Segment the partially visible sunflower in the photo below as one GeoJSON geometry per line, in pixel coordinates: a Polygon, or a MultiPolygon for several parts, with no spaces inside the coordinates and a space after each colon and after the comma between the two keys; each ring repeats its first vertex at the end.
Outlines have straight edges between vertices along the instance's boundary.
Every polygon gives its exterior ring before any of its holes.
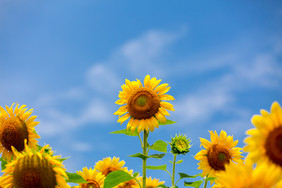
{"type": "Polygon", "coordinates": [[[65,171],[64,165],[57,159],[61,156],[53,156],[53,151],[45,152],[45,148],[49,148],[49,144],[45,146],[40,150],[41,151],[30,149],[25,140],[25,150],[20,153],[12,146],[12,150],[15,155],[15,159],[6,165],[6,169],[3,170],[4,174],[2,178],[2,182],[3,187],[8,188],[18,187],[21,188],[48,188],[52,187],[57,188],[65,188],[70,187],[66,183],[65,178],[69,178],[68,177],[65,171]]]}
{"type": "Polygon", "coordinates": [[[97,162],[96,163],[94,168],[101,172],[102,172],[103,175],[107,176],[110,172],[118,170],[127,170],[127,168],[122,166],[125,164],[125,161],[119,161],[119,158],[115,157],[114,156],[112,160],[111,157],[106,157],[108,158],[104,158],[104,159],[97,162]]]}
{"type": "Polygon", "coordinates": [[[271,107],[271,111],[269,114],[266,110],[261,110],[261,115],[254,115],[251,120],[256,128],[250,129],[246,132],[249,136],[244,140],[247,145],[243,148],[245,152],[249,152],[248,156],[254,163],[258,162],[266,162],[269,164],[273,164],[282,171],[282,110],[280,106],[277,102],[274,102],[271,107]]]}
{"type": "Polygon", "coordinates": [[[175,99],[170,95],[166,94],[170,89],[166,83],[160,85],[158,84],[162,81],[155,78],[150,79],[150,75],[147,75],[144,80],[144,87],[140,80],[134,81],[125,80],[126,84],[121,86],[122,90],[119,94],[120,99],[115,102],[119,105],[124,105],[119,108],[114,114],[119,116],[118,122],[122,123],[121,124],[129,118],[130,119],[127,125],[127,129],[130,129],[133,133],[136,129],[139,133],[144,130],[149,131],[154,131],[154,129],[159,127],[159,122],[165,122],[167,121],[165,116],[169,116],[168,110],[174,111],[173,105],[164,101],[173,100],[175,99]]]}
{"type": "MultiPolygon", "coordinates": [[[[156,187],[165,183],[165,181],[159,181],[159,179],[152,179],[152,177],[150,177],[148,178],[147,176],[146,181],[146,188],[156,188],[156,187]]],[[[143,183],[141,178],[140,181],[141,187],[143,187],[143,183]]],[[[135,185],[135,186],[132,187],[134,188],[139,188],[139,185],[135,185]]]]}
{"type": "MultiPolygon", "coordinates": [[[[122,183],[116,186],[115,188],[132,188],[136,186],[138,186],[138,188],[139,188],[138,184],[135,179],[132,179],[132,180],[125,182],[122,183]]],[[[129,170],[125,169],[124,171],[131,175],[133,174],[133,170],[129,170]]],[[[139,179],[139,177],[136,178],[139,179]]]]}
{"type": "Polygon", "coordinates": [[[13,109],[14,102],[9,109],[7,105],[6,110],[0,106],[0,153],[2,153],[2,157],[9,162],[13,155],[12,151],[11,146],[15,147],[19,152],[23,151],[24,147],[24,141],[26,138],[27,143],[30,148],[36,148],[38,142],[35,138],[40,138],[37,134],[34,128],[39,122],[34,121],[37,116],[31,116],[33,109],[27,110],[26,105],[19,106],[19,104],[13,109]]]}
{"type": "Polygon", "coordinates": [[[78,174],[82,176],[85,180],[89,182],[90,183],[84,183],[79,186],[81,188],[103,188],[104,184],[105,176],[100,172],[99,172],[95,169],[94,169],[89,168],[88,170],[86,166],[85,168],[84,166],[83,171],[77,171],[78,174]]]}
{"type": "Polygon", "coordinates": [[[221,171],[217,173],[217,177],[218,177],[215,181],[216,185],[212,187],[215,188],[220,188],[218,187],[227,188],[244,188],[242,187],[249,188],[278,188],[279,186],[277,183],[281,175],[279,170],[273,165],[270,165],[264,162],[257,165],[255,169],[253,169],[252,165],[248,164],[249,163],[244,164],[241,162],[237,163],[239,164],[231,163],[227,165],[226,164],[226,169],[225,171],[221,171]]]}
{"type": "Polygon", "coordinates": [[[220,171],[224,171],[225,169],[225,165],[230,163],[232,161],[236,162],[243,161],[240,159],[244,156],[239,155],[243,152],[240,152],[241,148],[237,147],[234,147],[238,144],[238,140],[233,142],[233,136],[227,136],[226,132],[222,130],[219,136],[218,135],[216,131],[208,131],[210,132],[210,136],[211,142],[203,138],[200,138],[201,144],[204,148],[204,149],[197,153],[195,157],[195,159],[201,161],[197,164],[199,165],[198,169],[203,169],[202,176],[216,177],[216,173],[220,171]]]}

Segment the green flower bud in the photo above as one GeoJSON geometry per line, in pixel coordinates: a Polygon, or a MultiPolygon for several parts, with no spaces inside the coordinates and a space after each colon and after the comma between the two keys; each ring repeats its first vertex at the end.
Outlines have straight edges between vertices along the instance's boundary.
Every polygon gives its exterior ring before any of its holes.
{"type": "Polygon", "coordinates": [[[177,133],[173,139],[172,137],[171,143],[169,143],[171,147],[171,152],[174,154],[178,154],[176,155],[182,154],[184,155],[189,152],[190,146],[191,148],[190,141],[191,143],[190,139],[187,139],[186,135],[179,134],[178,136],[177,133]]]}

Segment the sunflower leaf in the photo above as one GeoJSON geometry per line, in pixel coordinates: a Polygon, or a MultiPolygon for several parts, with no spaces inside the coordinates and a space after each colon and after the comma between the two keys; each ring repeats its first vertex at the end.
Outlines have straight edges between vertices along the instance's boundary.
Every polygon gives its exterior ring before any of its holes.
{"type": "Polygon", "coordinates": [[[196,188],[199,188],[202,183],[203,183],[203,180],[199,180],[201,181],[190,182],[186,182],[185,180],[184,185],[184,186],[188,186],[196,188]]]}
{"type": "Polygon", "coordinates": [[[195,178],[201,176],[201,173],[194,175],[190,175],[183,173],[179,173],[180,177],[180,179],[187,178],[195,178]]]}
{"type": "Polygon", "coordinates": [[[6,167],[7,161],[1,157],[0,159],[1,161],[1,166],[2,172],[6,167]]]}
{"type": "Polygon", "coordinates": [[[212,181],[218,178],[214,177],[209,177],[204,180],[208,181],[212,181]]]}
{"type": "Polygon", "coordinates": [[[135,172],[133,175],[133,177],[137,177],[140,173],[139,172],[135,172]]]}
{"type": "Polygon", "coordinates": [[[182,160],[180,160],[176,162],[176,164],[180,164],[184,161],[182,160]]]}
{"type": "Polygon", "coordinates": [[[164,154],[154,154],[147,156],[150,158],[155,158],[160,159],[164,157],[166,155],[164,154]]]}
{"type": "Polygon", "coordinates": [[[130,136],[138,136],[138,132],[136,128],[135,130],[132,134],[131,130],[123,129],[124,130],[113,131],[115,132],[110,132],[110,134],[124,134],[130,136]]]}
{"type": "Polygon", "coordinates": [[[104,188],[112,188],[121,183],[129,181],[132,179],[134,179],[134,177],[133,177],[124,171],[120,170],[116,170],[118,171],[114,171],[110,173],[106,176],[106,178],[104,182],[104,188]]]}
{"type": "Polygon", "coordinates": [[[176,121],[169,120],[167,119],[168,120],[164,123],[159,121],[159,125],[167,125],[176,123],[176,121]]]}
{"type": "Polygon", "coordinates": [[[149,156],[139,153],[135,153],[137,154],[129,155],[129,157],[137,157],[143,159],[143,160],[149,158],[149,156]]]}
{"type": "Polygon", "coordinates": [[[159,185],[155,188],[169,188],[163,184],[161,185],[159,185]]]}
{"type": "Polygon", "coordinates": [[[68,174],[68,179],[66,181],[70,183],[89,183],[85,180],[84,179],[84,178],[80,176],[80,175],[76,173],[72,173],[66,172],[67,176],[68,174]]]}
{"type": "Polygon", "coordinates": [[[166,171],[166,169],[167,165],[165,164],[166,165],[154,166],[146,166],[147,169],[156,170],[162,170],[166,171]]]}
{"type": "Polygon", "coordinates": [[[167,151],[167,145],[169,145],[165,142],[161,140],[157,140],[151,147],[150,145],[150,149],[166,153],[167,151]]]}

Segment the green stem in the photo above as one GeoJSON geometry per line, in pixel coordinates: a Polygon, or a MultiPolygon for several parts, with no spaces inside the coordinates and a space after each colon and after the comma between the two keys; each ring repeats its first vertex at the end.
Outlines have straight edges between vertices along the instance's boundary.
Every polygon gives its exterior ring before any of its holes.
{"type": "Polygon", "coordinates": [[[175,183],[175,171],[176,159],[177,155],[174,155],[173,165],[173,169],[172,180],[172,186],[175,186],[174,181],[175,183]]]}
{"type": "Polygon", "coordinates": [[[205,177],[205,181],[204,188],[208,187],[207,186],[207,182],[209,181],[206,180],[207,176],[205,177]]]}
{"type": "MultiPolygon", "coordinates": [[[[144,141],[143,146],[143,155],[147,155],[147,143],[148,133],[145,129],[144,131],[144,134],[143,143],[144,141]]],[[[146,162],[147,158],[144,158],[143,161],[143,188],[146,188],[146,162]]]]}

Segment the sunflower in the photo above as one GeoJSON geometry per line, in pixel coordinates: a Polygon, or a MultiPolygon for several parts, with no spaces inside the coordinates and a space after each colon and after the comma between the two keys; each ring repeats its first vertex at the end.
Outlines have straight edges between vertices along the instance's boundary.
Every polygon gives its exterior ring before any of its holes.
{"type": "Polygon", "coordinates": [[[86,166],[85,168],[84,166],[83,171],[77,171],[78,174],[82,176],[85,180],[89,182],[90,183],[84,183],[79,186],[81,188],[103,188],[104,184],[105,176],[100,172],[99,172],[95,169],[94,169],[89,168],[88,170],[86,166]]]}
{"type": "MultiPolygon", "coordinates": [[[[151,177],[148,178],[147,176],[146,181],[146,188],[156,188],[156,187],[165,183],[165,181],[159,181],[159,179],[154,179],[156,178],[152,179],[151,177]]],[[[140,183],[142,188],[143,187],[143,183],[140,178],[140,183]]],[[[133,188],[139,188],[139,185],[134,185],[133,188]]]]}
{"type": "Polygon", "coordinates": [[[247,145],[243,148],[245,152],[249,152],[248,157],[254,162],[260,162],[265,161],[269,163],[274,165],[282,170],[282,110],[278,103],[274,102],[272,105],[270,114],[266,110],[261,110],[261,115],[254,115],[251,120],[256,128],[247,130],[246,134],[251,135],[244,140],[247,145]]]}
{"type": "MultiPolygon", "coordinates": [[[[137,186],[139,188],[138,184],[135,179],[131,179],[133,180],[130,180],[126,182],[120,184],[115,187],[116,188],[134,188],[132,187],[137,186]]],[[[129,170],[129,172],[126,168],[124,171],[131,175],[133,174],[133,170],[129,170]]],[[[140,177],[137,177],[138,180],[140,177]]]]}
{"type": "Polygon", "coordinates": [[[127,170],[127,168],[122,166],[125,164],[125,161],[119,161],[119,158],[115,157],[114,156],[112,160],[110,157],[106,157],[108,158],[104,158],[104,159],[97,162],[96,163],[94,168],[101,172],[105,176],[107,176],[110,172],[118,170],[127,170]]]}
{"type": "Polygon", "coordinates": [[[255,169],[254,170],[250,162],[248,165],[248,163],[244,164],[241,162],[237,163],[239,164],[231,163],[227,165],[226,164],[226,169],[225,171],[221,171],[217,173],[217,177],[218,177],[215,181],[216,185],[212,187],[215,188],[220,188],[218,187],[227,188],[240,188],[244,187],[249,188],[276,188],[281,187],[277,184],[281,175],[279,170],[273,165],[270,165],[264,162],[257,165],[255,169]]]}
{"type": "Polygon", "coordinates": [[[37,116],[31,116],[33,109],[27,110],[26,105],[19,106],[19,104],[13,109],[14,102],[10,108],[6,105],[6,110],[0,106],[0,153],[2,153],[2,157],[8,161],[10,161],[13,155],[12,151],[11,146],[15,147],[19,152],[23,151],[24,147],[24,141],[26,138],[28,144],[30,148],[35,148],[38,142],[35,138],[41,138],[37,134],[34,128],[39,122],[34,121],[37,116]]]}
{"type": "Polygon", "coordinates": [[[69,178],[68,177],[65,171],[64,166],[58,159],[61,156],[53,156],[53,151],[46,152],[46,149],[49,148],[49,145],[42,147],[40,151],[31,149],[27,144],[25,139],[25,150],[20,153],[12,146],[12,150],[16,158],[6,165],[6,169],[3,170],[4,174],[2,178],[2,182],[3,187],[8,188],[16,187],[25,188],[47,188],[51,187],[60,188],[65,188],[70,187],[66,183],[65,178],[69,178]]]}
{"type": "Polygon", "coordinates": [[[144,130],[149,131],[154,131],[155,127],[159,128],[159,122],[165,122],[167,121],[165,116],[169,116],[168,110],[174,111],[173,105],[163,100],[175,100],[171,95],[166,94],[170,89],[166,83],[160,85],[158,84],[162,81],[155,78],[150,79],[150,75],[147,75],[144,80],[144,87],[140,80],[134,81],[125,80],[125,85],[121,86],[122,90],[119,94],[120,99],[115,102],[119,105],[124,105],[119,108],[113,115],[119,115],[118,123],[119,121],[121,124],[129,118],[130,119],[127,125],[127,129],[133,132],[137,129],[139,133],[144,130]]]}
{"type": "Polygon", "coordinates": [[[220,171],[224,171],[225,169],[225,165],[231,162],[232,161],[237,162],[241,161],[242,156],[239,154],[243,153],[239,151],[242,149],[238,147],[234,147],[238,144],[238,140],[233,142],[233,136],[227,136],[226,132],[222,130],[219,136],[218,135],[216,131],[208,131],[210,132],[210,136],[211,142],[203,138],[200,138],[201,144],[205,149],[197,153],[195,157],[196,160],[200,160],[198,169],[203,169],[202,176],[216,177],[216,173],[220,171]]]}

